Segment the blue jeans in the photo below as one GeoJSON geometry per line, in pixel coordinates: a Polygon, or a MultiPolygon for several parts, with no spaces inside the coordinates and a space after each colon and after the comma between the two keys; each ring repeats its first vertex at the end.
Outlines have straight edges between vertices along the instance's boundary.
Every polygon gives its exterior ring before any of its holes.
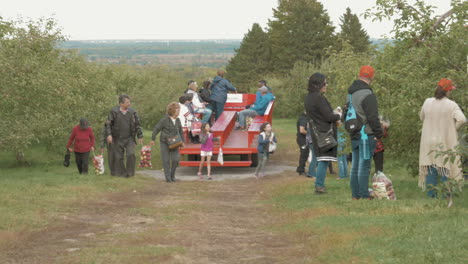
{"type": "Polygon", "coordinates": [[[258,115],[256,111],[254,110],[248,109],[244,109],[246,110],[243,110],[238,113],[239,115],[239,126],[245,128],[246,124],[246,122],[245,120],[247,116],[250,117],[254,117],[258,115]]]}
{"type": "MultiPolygon", "coordinates": [[[[426,177],[426,187],[427,189],[431,189],[433,187],[437,186],[438,182],[438,178],[439,176],[436,168],[434,167],[430,167],[430,169],[428,169],[428,173],[426,177]]],[[[437,196],[437,191],[435,190],[430,190],[427,192],[427,196],[432,198],[436,198],[437,196]]],[[[442,182],[446,182],[448,180],[446,176],[445,175],[441,175],[441,180],[442,182]]]]}
{"type": "Polygon", "coordinates": [[[195,113],[199,113],[203,115],[202,122],[205,123],[209,122],[212,114],[212,110],[208,108],[197,108],[196,110],[195,108],[195,113]]]}
{"type": "Polygon", "coordinates": [[[316,177],[315,186],[316,188],[325,187],[325,182],[326,172],[328,167],[329,161],[319,161],[318,163],[316,177]]]}
{"type": "MultiPolygon", "coordinates": [[[[360,152],[362,151],[359,146],[360,144],[360,140],[352,140],[352,166],[350,175],[351,175],[350,183],[352,192],[352,197],[357,198],[368,198],[369,196],[368,188],[369,178],[371,163],[371,159],[367,160],[360,159],[360,152]]],[[[369,155],[372,159],[372,155],[370,153],[374,153],[376,146],[376,141],[373,137],[369,139],[369,155]]]]}
{"type": "Polygon", "coordinates": [[[224,107],[225,103],[223,103],[212,101],[214,112],[215,110],[215,120],[219,120],[218,119],[224,110],[224,107]]]}
{"type": "Polygon", "coordinates": [[[309,144],[309,148],[311,149],[312,155],[311,162],[310,162],[307,174],[308,177],[316,177],[316,173],[317,163],[316,154],[313,147],[313,144],[309,144]]]}
{"type": "Polygon", "coordinates": [[[338,157],[339,176],[341,179],[349,177],[348,176],[348,166],[347,158],[346,154],[343,154],[338,157]]]}

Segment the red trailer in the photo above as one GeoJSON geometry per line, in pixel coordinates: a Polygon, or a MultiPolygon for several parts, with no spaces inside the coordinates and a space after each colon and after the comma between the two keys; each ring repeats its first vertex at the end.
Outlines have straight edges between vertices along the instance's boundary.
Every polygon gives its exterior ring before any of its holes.
{"type": "MultiPolygon", "coordinates": [[[[220,139],[213,149],[213,157],[211,162],[211,166],[256,166],[258,161],[257,150],[257,143],[260,126],[265,122],[272,124],[272,117],[275,100],[270,102],[263,116],[258,116],[254,118],[251,124],[246,131],[234,130],[236,119],[236,113],[244,110],[246,106],[255,103],[256,94],[228,94],[228,99],[225,105],[224,111],[217,121],[213,125],[211,129],[215,136],[220,139]],[[224,165],[219,164],[216,157],[221,146],[224,158],[224,165]]],[[[187,136],[184,136],[185,146],[180,150],[181,158],[179,164],[181,166],[199,166],[200,162],[200,144],[193,144],[189,141],[187,136]]],[[[185,135],[189,131],[184,131],[185,135]]]]}

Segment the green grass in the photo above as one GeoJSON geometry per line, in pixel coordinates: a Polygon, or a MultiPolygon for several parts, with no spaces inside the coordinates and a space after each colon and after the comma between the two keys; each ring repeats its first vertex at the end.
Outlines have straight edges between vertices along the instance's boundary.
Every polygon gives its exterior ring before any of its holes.
{"type": "Polygon", "coordinates": [[[351,259],[357,263],[465,263],[468,258],[468,206],[466,194],[455,200],[455,207],[448,209],[444,200],[429,199],[417,186],[417,179],[409,176],[398,163],[386,160],[385,168],[387,174],[392,178],[398,201],[379,200],[367,201],[352,201],[349,180],[335,180],[336,176],[328,175],[326,181],[329,194],[318,196],[313,194],[313,183],[294,182],[286,186],[272,186],[272,195],[268,202],[273,205],[277,213],[285,216],[280,224],[274,227],[275,231],[285,235],[296,234],[298,239],[305,243],[310,255],[316,255],[321,263],[348,263],[351,259]]]}
{"type": "MultiPolygon", "coordinates": [[[[455,206],[447,210],[445,201],[430,199],[417,187],[417,179],[410,176],[404,167],[386,157],[384,170],[393,181],[398,201],[352,201],[348,181],[335,180],[336,176],[327,176],[326,183],[329,194],[321,196],[314,195],[312,183],[296,176],[281,184],[267,186],[271,190],[265,203],[273,208],[271,214],[279,220],[270,228],[276,233],[289,237],[304,246],[303,256],[309,258],[311,263],[465,263],[468,256],[468,204],[465,192],[461,197],[455,199],[455,206]]],[[[29,232],[50,226],[57,216],[77,210],[88,202],[113,192],[120,192],[147,185],[152,179],[138,176],[131,180],[108,176],[108,169],[105,175],[97,176],[92,173],[86,176],[77,174],[74,162],[67,168],[62,166],[62,153],[50,154],[42,146],[37,146],[26,152],[26,156],[31,165],[27,167],[16,166],[12,153],[0,153],[0,231],[19,232],[29,232]]],[[[280,119],[273,122],[273,128],[278,137],[278,150],[271,159],[295,165],[299,154],[295,139],[295,119],[280,119]]],[[[84,249],[80,255],[82,263],[104,263],[111,258],[117,260],[126,255],[124,248],[116,245],[108,248],[84,249]],[[103,255],[102,259],[93,259],[97,255],[103,255]]],[[[162,249],[156,245],[146,245],[140,249],[136,246],[129,251],[140,251],[143,259],[155,257],[162,260],[167,256],[173,254],[183,254],[185,249],[177,246],[162,249]]],[[[193,205],[189,203],[174,206],[161,213],[164,221],[171,222],[179,220],[174,210],[189,210],[193,205]]],[[[145,216],[152,216],[156,213],[152,207],[129,208],[129,214],[136,213],[145,216]]],[[[153,151],[153,168],[160,169],[159,146],[158,141],[153,151]]],[[[187,189],[188,194],[194,192],[194,186],[186,184],[180,186],[187,189]]],[[[152,131],[145,131],[145,144],[149,143],[152,131]]],[[[387,151],[391,152],[391,147],[387,145],[387,151]]]]}
{"type": "Polygon", "coordinates": [[[90,162],[90,175],[79,175],[73,160],[68,168],[62,166],[62,156],[57,154],[49,154],[42,146],[37,146],[26,152],[25,155],[31,166],[17,166],[12,153],[0,153],[0,230],[13,231],[28,231],[42,228],[47,225],[58,215],[72,211],[81,205],[106,193],[118,192],[141,186],[152,180],[148,178],[138,177],[130,181],[127,179],[109,176],[108,169],[104,175],[95,176],[90,162]]]}

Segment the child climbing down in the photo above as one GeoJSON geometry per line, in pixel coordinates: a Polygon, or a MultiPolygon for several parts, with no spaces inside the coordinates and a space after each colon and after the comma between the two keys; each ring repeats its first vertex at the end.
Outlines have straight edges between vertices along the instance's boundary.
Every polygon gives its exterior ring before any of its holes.
{"type": "Polygon", "coordinates": [[[260,133],[258,139],[258,148],[257,146],[258,154],[258,164],[255,173],[255,177],[259,178],[265,176],[264,169],[269,158],[269,154],[274,152],[276,146],[277,140],[272,130],[272,126],[267,122],[261,125],[260,129],[260,133]]]}
{"type": "Polygon", "coordinates": [[[210,133],[210,127],[209,123],[203,123],[201,129],[200,139],[201,143],[201,152],[200,150],[201,161],[199,167],[198,175],[202,181],[204,178],[202,174],[202,171],[205,160],[206,160],[207,164],[207,172],[208,180],[212,180],[211,173],[211,162],[212,152],[214,144],[213,141],[217,141],[219,139],[217,138],[213,138],[213,133],[210,133]]]}

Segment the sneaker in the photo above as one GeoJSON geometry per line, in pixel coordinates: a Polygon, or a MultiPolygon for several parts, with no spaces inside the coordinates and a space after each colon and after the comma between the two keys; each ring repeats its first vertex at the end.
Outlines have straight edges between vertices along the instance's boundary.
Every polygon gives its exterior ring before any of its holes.
{"type": "Polygon", "coordinates": [[[352,200],[359,200],[361,198],[356,197],[352,197],[352,200]]]}
{"type": "Polygon", "coordinates": [[[260,173],[259,176],[261,178],[265,176],[265,173],[260,173]]]}
{"type": "Polygon", "coordinates": [[[318,194],[326,194],[327,192],[325,187],[316,187],[315,189],[315,193],[318,194]]]}
{"type": "Polygon", "coordinates": [[[203,180],[204,178],[201,172],[198,172],[197,175],[199,176],[200,180],[203,180]]]}
{"type": "Polygon", "coordinates": [[[212,180],[213,178],[212,177],[208,175],[207,181],[208,180],[212,180]]]}

